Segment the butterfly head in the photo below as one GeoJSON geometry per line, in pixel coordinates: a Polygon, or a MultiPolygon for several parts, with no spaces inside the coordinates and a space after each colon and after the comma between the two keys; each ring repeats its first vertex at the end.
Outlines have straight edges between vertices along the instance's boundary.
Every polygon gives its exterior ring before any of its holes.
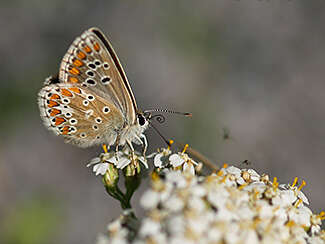
{"type": "Polygon", "coordinates": [[[147,113],[139,112],[137,114],[137,122],[140,126],[145,128],[147,127],[152,116],[151,117],[151,113],[147,113]]]}

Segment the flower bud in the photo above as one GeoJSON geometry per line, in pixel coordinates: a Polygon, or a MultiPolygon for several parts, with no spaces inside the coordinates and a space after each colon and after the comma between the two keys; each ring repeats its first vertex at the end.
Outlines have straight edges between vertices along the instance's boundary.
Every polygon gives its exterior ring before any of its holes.
{"type": "Polygon", "coordinates": [[[116,187],[117,183],[118,183],[119,177],[118,169],[113,164],[109,164],[108,168],[106,172],[103,177],[103,182],[105,186],[109,188],[113,188],[116,187]]]}

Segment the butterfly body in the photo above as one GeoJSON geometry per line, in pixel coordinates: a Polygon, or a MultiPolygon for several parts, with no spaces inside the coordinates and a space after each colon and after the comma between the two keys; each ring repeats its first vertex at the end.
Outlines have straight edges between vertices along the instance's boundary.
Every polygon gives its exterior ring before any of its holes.
{"type": "Polygon", "coordinates": [[[141,144],[144,137],[143,132],[147,128],[148,123],[143,115],[137,108],[136,102],[129,84],[123,69],[113,49],[108,41],[100,31],[94,27],[85,32],[73,42],[62,60],[58,77],[49,77],[45,82],[44,86],[39,93],[38,100],[41,116],[46,127],[52,131],[57,135],[64,137],[65,142],[73,144],[81,147],[87,147],[99,144],[117,145],[131,144],[132,148],[132,143],[141,144]]]}

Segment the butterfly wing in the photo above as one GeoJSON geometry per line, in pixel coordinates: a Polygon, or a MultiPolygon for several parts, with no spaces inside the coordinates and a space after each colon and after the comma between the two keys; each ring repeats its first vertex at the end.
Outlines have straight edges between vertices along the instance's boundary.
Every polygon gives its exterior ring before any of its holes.
{"type": "Polygon", "coordinates": [[[64,137],[66,142],[83,147],[91,146],[96,144],[107,143],[111,145],[114,143],[119,132],[123,128],[124,122],[123,115],[114,103],[96,94],[88,88],[83,87],[79,84],[64,83],[48,84],[40,90],[38,100],[41,116],[45,125],[56,134],[64,137]]]}
{"type": "Polygon", "coordinates": [[[111,102],[121,111],[128,125],[132,125],[135,124],[137,107],[135,99],[125,73],[115,52],[107,39],[98,28],[91,28],[75,39],[75,40],[68,50],[61,63],[59,75],[59,80],[65,83],[80,84],[111,102]]]}

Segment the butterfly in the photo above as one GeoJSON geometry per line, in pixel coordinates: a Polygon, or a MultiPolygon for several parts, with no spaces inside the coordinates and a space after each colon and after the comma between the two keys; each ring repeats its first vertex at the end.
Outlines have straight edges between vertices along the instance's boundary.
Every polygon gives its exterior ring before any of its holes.
{"type": "Polygon", "coordinates": [[[125,73],[118,58],[109,41],[98,28],[90,28],[76,38],[64,56],[60,65],[59,74],[55,77],[50,77],[45,80],[44,85],[38,95],[38,103],[41,117],[46,127],[57,135],[64,137],[65,142],[73,144],[81,147],[89,147],[94,145],[103,144],[110,146],[129,145],[130,149],[134,151],[132,143],[144,145],[146,150],[147,144],[147,140],[143,133],[147,128],[151,117],[151,113],[145,113],[138,109],[135,98],[125,73]]]}

